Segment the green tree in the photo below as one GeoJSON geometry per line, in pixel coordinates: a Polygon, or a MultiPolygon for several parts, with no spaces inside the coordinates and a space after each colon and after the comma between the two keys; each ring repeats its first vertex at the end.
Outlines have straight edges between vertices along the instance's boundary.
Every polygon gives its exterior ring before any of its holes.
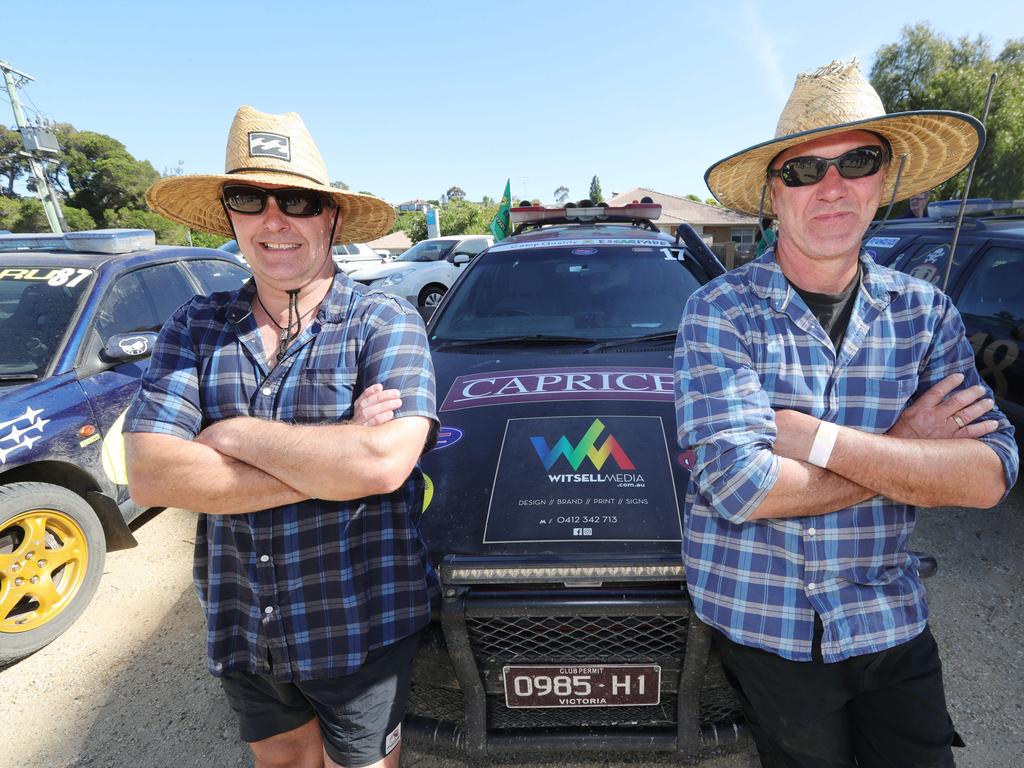
{"type": "Polygon", "coordinates": [[[686,195],[685,196],[685,200],[686,199],[697,202],[701,202],[701,198],[695,194],[691,193],[690,193],[686,195]]]}
{"type": "Polygon", "coordinates": [[[221,235],[213,234],[196,230],[192,230],[191,234],[192,244],[195,247],[203,247],[216,249],[228,241],[228,238],[221,235]]]}
{"type": "MultiPolygon", "coordinates": [[[[972,40],[964,35],[955,41],[933,31],[927,23],[903,27],[900,42],[880,47],[869,76],[888,112],[924,109],[949,109],[981,115],[991,74],[997,71],[998,77],[987,122],[987,144],[978,160],[971,192],[971,196],[1013,199],[1024,197],[1024,38],[1010,39],[994,59],[988,41],[982,35],[972,40]]],[[[932,192],[932,199],[950,199],[961,196],[967,175],[964,171],[932,192]]]]}
{"type": "Polygon", "coordinates": [[[0,229],[4,229],[12,231],[16,229],[16,223],[20,216],[21,200],[0,196],[0,229]]]}
{"type": "Polygon", "coordinates": [[[705,204],[718,207],[722,207],[720,203],[713,197],[709,197],[704,200],[705,204]]]}
{"type": "Polygon", "coordinates": [[[566,186],[562,185],[555,189],[552,196],[557,204],[562,205],[569,199],[570,190],[566,186]]]}
{"type": "Polygon", "coordinates": [[[70,231],[80,231],[94,229],[96,228],[96,222],[86,209],[77,208],[70,206],[61,206],[62,213],[66,224],[70,231]]]}
{"type": "Polygon", "coordinates": [[[154,231],[158,243],[169,245],[183,245],[187,243],[185,227],[148,210],[123,208],[106,211],[103,220],[105,227],[114,228],[128,228],[149,229],[154,231]]]}
{"type": "Polygon", "coordinates": [[[459,186],[451,186],[443,196],[443,198],[450,202],[453,201],[461,201],[465,200],[465,192],[459,186]]]}
{"type": "Polygon", "coordinates": [[[3,189],[0,189],[0,194],[9,198],[17,197],[14,191],[14,183],[27,172],[28,168],[26,161],[19,153],[22,149],[22,145],[20,133],[4,126],[0,126],[0,176],[6,180],[3,189]]]}
{"type": "Polygon", "coordinates": [[[595,205],[604,201],[604,200],[599,179],[597,175],[594,175],[590,185],[589,198],[595,205]]]}
{"type": "Polygon", "coordinates": [[[329,186],[343,190],[349,190],[349,185],[342,181],[338,180],[331,182],[329,186]]]}
{"type": "Polygon", "coordinates": [[[50,232],[50,226],[45,214],[42,202],[36,197],[25,197],[20,202],[18,215],[10,229],[16,232],[30,233],[35,232],[50,232]]]}

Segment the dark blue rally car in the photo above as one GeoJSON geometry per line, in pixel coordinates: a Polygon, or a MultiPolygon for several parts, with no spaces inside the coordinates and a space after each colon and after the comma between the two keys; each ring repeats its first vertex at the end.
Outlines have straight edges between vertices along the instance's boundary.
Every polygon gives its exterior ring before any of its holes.
{"type": "MultiPolygon", "coordinates": [[[[1024,201],[1004,201],[978,200],[967,203],[968,216],[963,221],[945,289],[959,310],[975,352],[978,371],[996,395],[998,405],[1016,425],[1019,439],[1024,425],[1024,360],[1021,356],[1021,347],[1024,342],[1024,215],[984,215],[994,211],[1024,207],[1024,201]]],[[[929,218],[890,221],[866,239],[864,245],[877,262],[909,274],[941,287],[945,278],[959,201],[929,203],[929,218]]]]}
{"type": "Polygon", "coordinates": [[[157,246],[149,230],[102,230],[64,234],[0,235],[0,431],[0,664],[29,654],[57,637],[81,614],[98,587],[107,551],[136,545],[128,524],[145,511],[133,504],[127,492],[121,424],[159,328],[176,308],[195,294],[238,287],[250,274],[230,254],[206,249],[157,246]]]}
{"type": "Polygon", "coordinates": [[[443,593],[439,613],[425,635],[414,669],[406,733],[481,754],[507,751],[577,749],[669,751],[689,755],[736,742],[742,733],[739,707],[710,649],[708,630],[695,619],[686,593],[681,555],[681,508],[693,456],[680,452],[675,435],[672,354],[683,303],[694,289],[725,270],[696,234],[688,229],[682,246],[653,226],[661,207],[635,204],[622,207],[525,208],[512,210],[518,233],[473,258],[430,320],[428,331],[437,378],[441,430],[437,447],[421,460],[429,482],[420,526],[439,567],[443,593]]]}

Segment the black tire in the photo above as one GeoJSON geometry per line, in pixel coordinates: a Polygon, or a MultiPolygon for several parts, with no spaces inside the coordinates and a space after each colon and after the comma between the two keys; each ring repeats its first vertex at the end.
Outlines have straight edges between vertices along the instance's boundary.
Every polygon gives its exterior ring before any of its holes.
{"type": "Polygon", "coordinates": [[[0,664],[5,664],[33,653],[57,638],[81,615],[95,594],[104,569],[106,545],[102,527],[90,505],[72,491],[50,483],[24,482],[0,486],[0,664]]]}
{"type": "Polygon", "coordinates": [[[418,300],[421,307],[432,307],[436,308],[447,291],[444,286],[437,284],[430,284],[423,289],[420,293],[418,300]]]}

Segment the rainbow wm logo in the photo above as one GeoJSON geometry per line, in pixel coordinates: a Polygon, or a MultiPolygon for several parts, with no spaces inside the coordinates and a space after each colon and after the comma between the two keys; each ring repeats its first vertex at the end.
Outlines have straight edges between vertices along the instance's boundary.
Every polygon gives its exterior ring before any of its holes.
{"type": "Polygon", "coordinates": [[[600,471],[610,455],[622,470],[634,470],[635,466],[613,435],[609,435],[600,448],[596,447],[596,441],[604,429],[604,425],[599,419],[595,419],[578,444],[573,447],[565,435],[561,436],[553,446],[549,448],[545,438],[538,436],[531,437],[531,442],[546,470],[550,470],[560,457],[564,455],[574,471],[578,470],[585,458],[589,458],[596,469],[600,471]]]}

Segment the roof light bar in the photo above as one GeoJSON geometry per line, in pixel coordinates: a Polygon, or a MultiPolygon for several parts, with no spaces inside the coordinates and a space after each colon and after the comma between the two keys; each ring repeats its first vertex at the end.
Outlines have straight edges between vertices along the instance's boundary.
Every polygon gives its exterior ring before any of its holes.
{"type": "Polygon", "coordinates": [[[592,221],[600,221],[611,217],[654,220],[661,216],[662,206],[657,204],[632,203],[624,206],[606,206],[549,208],[537,206],[523,206],[510,209],[510,219],[512,224],[533,223],[549,220],[564,219],[583,222],[592,221]]]}
{"type": "Polygon", "coordinates": [[[154,231],[142,229],[108,229],[71,232],[60,235],[49,233],[19,233],[0,236],[0,251],[68,251],[107,254],[113,255],[127,253],[154,247],[156,243],[154,231]]]}
{"type": "MultiPolygon", "coordinates": [[[[1018,209],[1024,209],[1024,200],[1003,200],[997,201],[990,198],[967,199],[965,210],[965,215],[992,213],[999,211],[1018,209]]],[[[961,200],[947,200],[945,201],[936,201],[928,203],[927,214],[929,218],[951,218],[957,216],[961,204],[961,200]]]]}

